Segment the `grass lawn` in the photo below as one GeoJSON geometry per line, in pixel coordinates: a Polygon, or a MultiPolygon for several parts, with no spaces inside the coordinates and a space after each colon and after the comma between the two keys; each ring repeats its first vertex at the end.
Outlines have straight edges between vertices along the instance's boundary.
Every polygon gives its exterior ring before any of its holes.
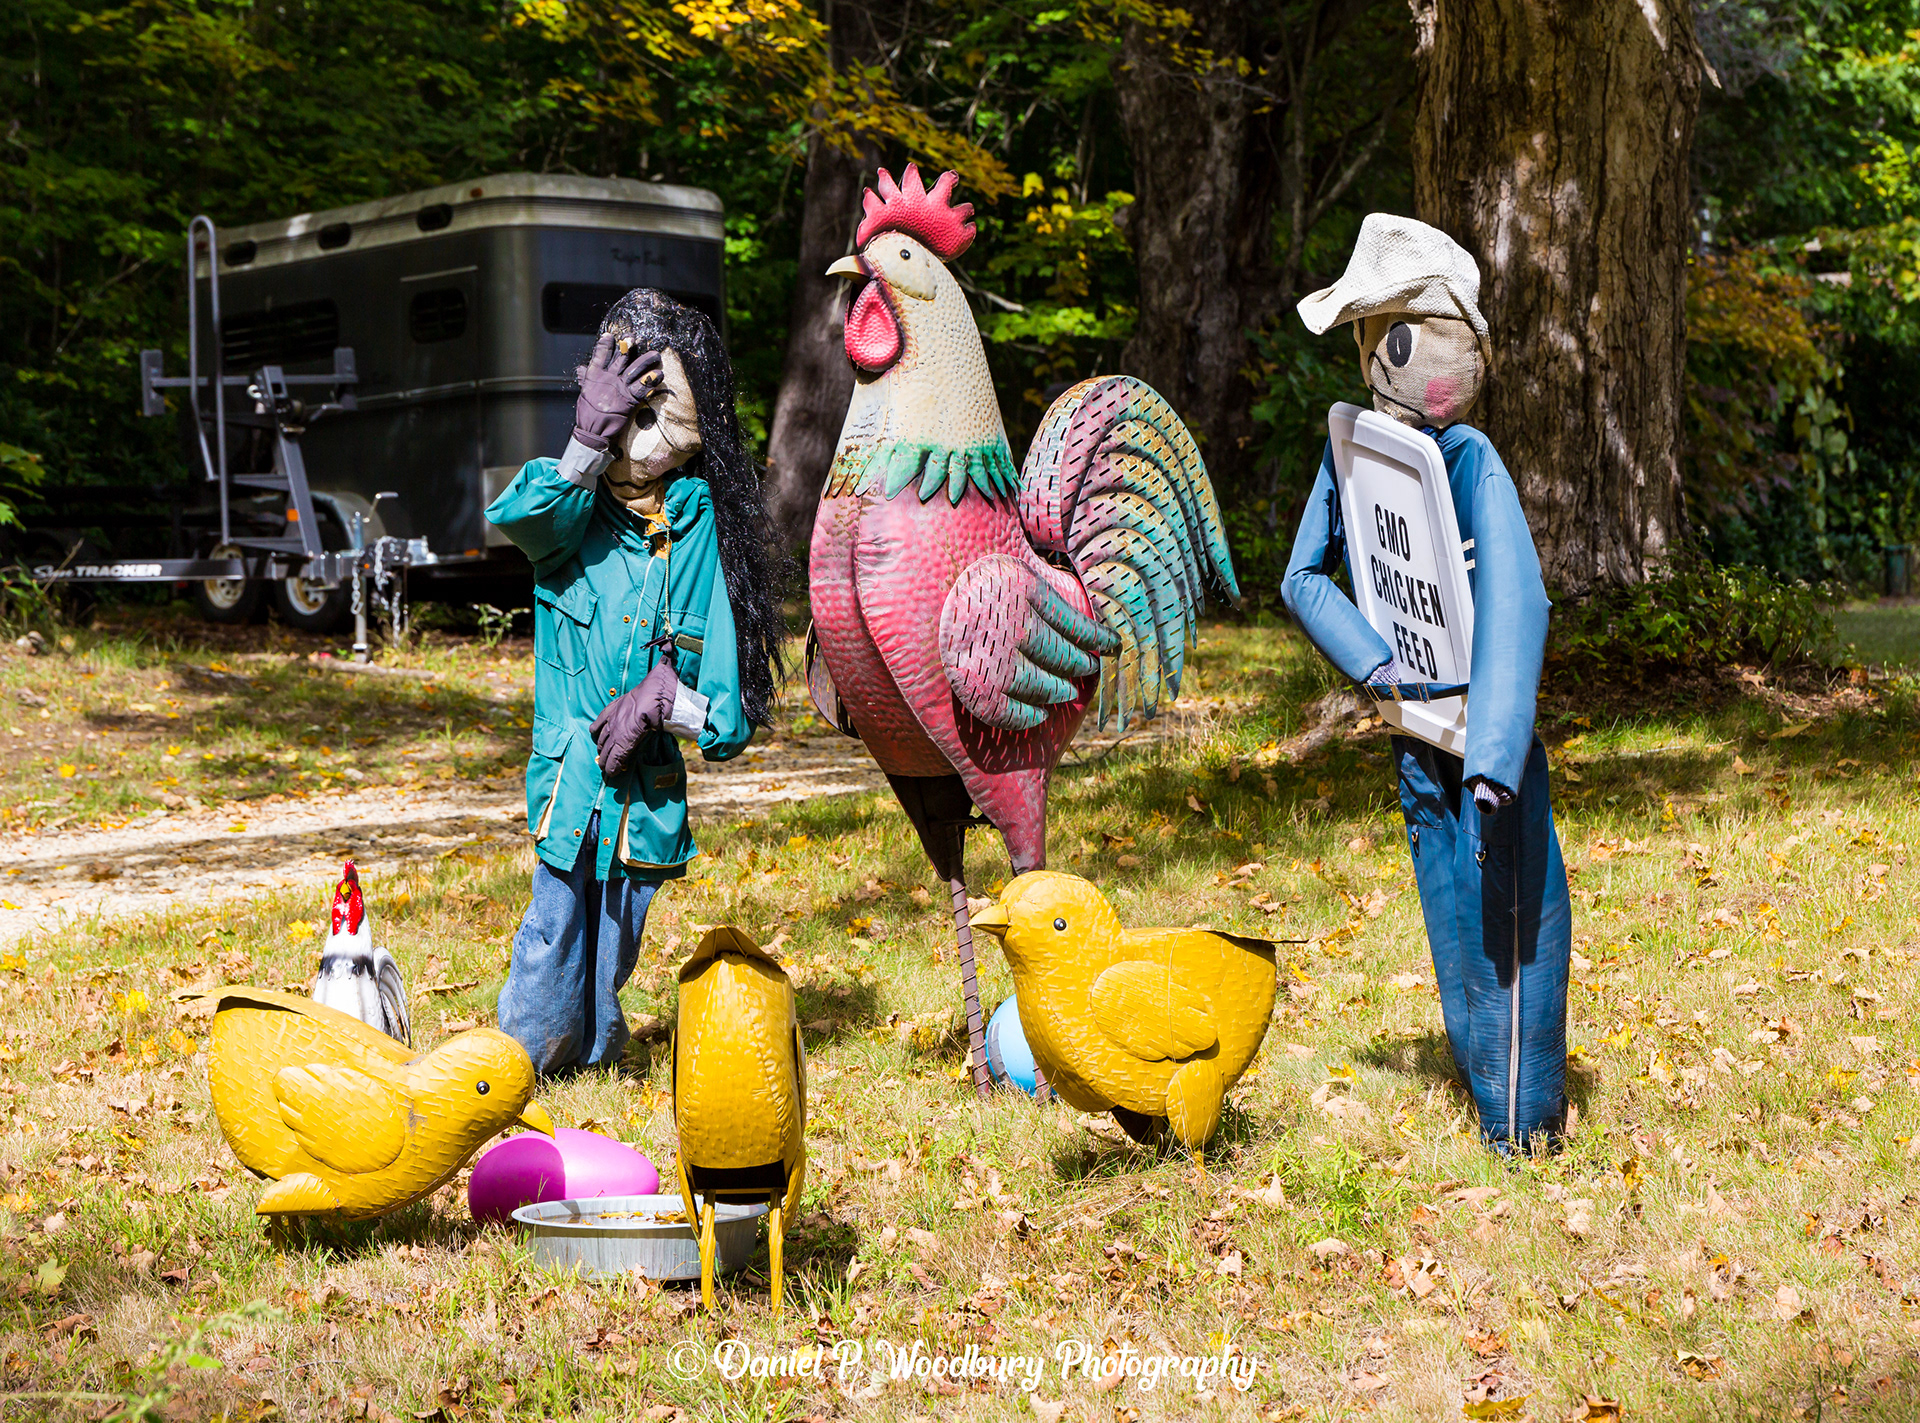
{"type": "Polygon", "coordinates": [[[300,797],[331,786],[416,785],[426,781],[521,777],[531,714],[531,644],[525,639],[496,646],[431,634],[415,641],[401,659],[416,676],[378,678],[322,670],[312,657],[338,645],[265,625],[213,629],[192,619],[182,605],[167,609],[105,607],[89,623],[52,639],[44,656],[0,656],[0,826],[13,830],[101,824],[111,827],[155,810],[300,797]]]}
{"type": "MultiPolygon", "coordinates": [[[[1732,677],[1668,710],[1602,713],[1599,693],[1566,694],[1542,714],[1576,913],[1571,1068],[1579,1119],[1559,1155],[1506,1163],[1480,1147],[1469,1100],[1452,1080],[1384,734],[1375,723],[1303,767],[1272,752],[1328,680],[1300,638],[1273,627],[1206,631],[1186,690],[1220,703],[1212,730],[1064,764],[1053,789],[1052,864],[1096,879],[1130,925],[1196,922],[1314,942],[1283,950],[1281,1006],[1200,1173],[1185,1153],[1136,1148],[1105,1122],[1007,1096],[979,1105],[965,1083],[952,933],[906,820],[885,796],[810,801],[761,821],[697,827],[707,857],[658,899],[626,1007],[640,1034],[621,1074],[564,1082],[540,1098],[561,1125],[595,1125],[671,1163],[666,1040],[675,970],[704,925],[731,921],[780,946],[799,987],[812,1069],[808,1199],[787,1247],[788,1309],[771,1317],[764,1264],[725,1282],[711,1319],[687,1288],[588,1284],[539,1271],[511,1233],[474,1227],[457,1188],[385,1220],[271,1241],[208,1111],[201,1017],[175,991],[221,979],[304,986],[323,889],[33,941],[1,963],[0,1417],[94,1416],[162,1392],[168,1417],[732,1419],[1307,1419],[1916,1417],[1920,1404],[1920,1197],[1909,1185],[1920,1115],[1920,1027],[1909,1003],[1920,939],[1913,687],[1897,682],[1797,697],[1732,677]],[[919,1340],[930,1353],[1038,1356],[1045,1369],[1030,1400],[1015,1386],[833,1376],[836,1344],[870,1364],[919,1340]],[[1055,1351],[1069,1340],[1105,1357],[1231,1355],[1251,1382],[1062,1378],[1055,1351]],[[730,1340],[747,1352],[823,1347],[829,1380],[739,1377],[683,1366],[730,1340]]],[[[526,691],[525,656],[451,649],[439,692],[312,677],[285,657],[260,717],[165,705],[168,662],[103,631],[89,653],[0,662],[0,683],[46,696],[52,756],[145,677],[152,741],[99,769],[87,808],[151,795],[161,755],[229,790],[337,768],[350,731],[366,775],[445,726],[447,753],[408,775],[451,777],[466,741],[504,768],[523,753],[519,733],[450,674],[458,657],[526,691]],[[242,746],[294,759],[244,764],[242,746]]],[[[413,1003],[423,1040],[491,1016],[532,861],[526,849],[452,857],[406,880],[370,884],[371,915],[415,986],[474,983],[413,1003]]],[[[974,835],[969,878],[984,893],[1007,872],[997,838],[974,835]]],[[[982,991],[990,1005],[1010,991],[1004,964],[986,944],[982,991]]],[[[8,795],[54,791],[34,761],[8,795]]]]}
{"type": "Polygon", "coordinates": [[[1850,658],[1858,663],[1911,668],[1920,667],[1920,599],[1899,601],[1887,600],[1860,603],[1835,611],[1836,642],[1843,647],[1852,644],[1850,658]]]}

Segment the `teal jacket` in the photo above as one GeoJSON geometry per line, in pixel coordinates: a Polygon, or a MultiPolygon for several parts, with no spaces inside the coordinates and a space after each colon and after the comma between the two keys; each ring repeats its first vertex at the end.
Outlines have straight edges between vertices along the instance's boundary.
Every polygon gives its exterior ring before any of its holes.
{"type": "Polygon", "coordinates": [[[676,670],[683,683],[710,699],[706,724],[697,741],[707,761],[731,759],[745,747],[754,731],[742,708],[735,624],[721,565],[710,488],[694,473],[670,476],[659,520],[636,517],[601,488],[582,487],[561,474],[557,460],[533,459],[486,511],[486,516],[534,563],[536,670],[532,751],[526,777],[528,824],[541,860],[562,871],[575,866],[590,817],[600,811],[595,877],[606,880],[618,869],[633,879],[677,878],[698,851],[688,830],[685,767],[677,740],[663,732],[643,743],[638,763],[619,775],[603,776],[589,726],[609,702],[641,682],[663,653],[654,640],[672,637],[676,670]]]}

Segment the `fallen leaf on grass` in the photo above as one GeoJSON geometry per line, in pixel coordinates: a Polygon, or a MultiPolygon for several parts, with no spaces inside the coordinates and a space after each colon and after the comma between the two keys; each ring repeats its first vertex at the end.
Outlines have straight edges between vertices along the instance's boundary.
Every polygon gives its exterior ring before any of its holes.
{"type": "Polygon", "coordinates": [[[1496,1400],[1490,1399],[1463,1404],[1463,1415],[1467,1418],[1477,1420],[1509,1420],[1518,1419],[1526,1412],[1526,1403],[1532,1394],[1522,1394],[1511,1398],[1496,1400]]]}
{"type": "Polygon", "coordinates": [[[1375,1392],[1387,1388],[1391,1380],[1380,1374],[1365,1370],[1355,1371],[1350,1387],[1357,1392],[1375,1392]]]}
{"type": "Polygon", "coordinates": [[[1579,1198],[1566,1202],[1566,1214],[1563,1225],[1568,1234],[1578,1238],[1584,1238],[1591,1232],[1592,1224],[1593,1200],[1586,1198],[1579,1198]]]}
{"type": "Polygon", "coordinates": [[[1623,1413],[1621,1404],[1617,1401],[1587,1394],[1569,1415],[1568,1423],[1622,1423],[1623,1413]]]}
{"type": "Polygon", "coordinates": [[[1690,1377],[1697,1380],[1715,1379],[1719,1376],[1722,1357],[1715,1355],[1703,1355],[1685,1350],[1676,1350],[1676,1364],[1690,1377]]]}
{"type": "Polygon", "coordinates": [[[1348,1255],[1351,1249],[1345,1242],[1335,1237],[1327,1237],[1309,1246],[1309,1252],[1322,1262],[1348,1255]]]}
{"type": "Polygon", "coordinates": [[[1066,1405],[1064,1400],[1056,1401],[1049,1401],[1030,1394],[1028,1398],[1029,1409],[1041,1423],[1059,1423],[1065,1410],[1066,1405]]]}

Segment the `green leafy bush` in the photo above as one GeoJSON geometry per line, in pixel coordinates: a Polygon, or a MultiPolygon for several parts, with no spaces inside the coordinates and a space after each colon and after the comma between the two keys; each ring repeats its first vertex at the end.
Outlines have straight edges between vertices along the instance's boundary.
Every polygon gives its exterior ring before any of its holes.
{"type": "Polygon", "coordinates": [[[1689,561],[1634,587],[1558,602],[1551,617],[1547,658],[1549,667],[1576,677],[1640,683],[1649,675],[1705,670],[1742,661],[1778,667],[1815,659],[1834,640],[1830,606],[1838,590],[1780,578],[1764,569],[1689,561]]]}

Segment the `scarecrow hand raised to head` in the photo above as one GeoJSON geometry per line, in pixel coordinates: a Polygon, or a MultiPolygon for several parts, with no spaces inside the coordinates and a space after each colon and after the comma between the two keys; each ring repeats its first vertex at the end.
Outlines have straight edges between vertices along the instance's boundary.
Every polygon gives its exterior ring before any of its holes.
{"type": "Polygon", "coordinates": [[[578,371],[580,387],[573,438],[592,449],[604,451],[628,424],[635,410],[642,405],[664,377],[660,351],[626,353],[616,349],[612,333],[602,334],[587,365],[578,371]]]}

